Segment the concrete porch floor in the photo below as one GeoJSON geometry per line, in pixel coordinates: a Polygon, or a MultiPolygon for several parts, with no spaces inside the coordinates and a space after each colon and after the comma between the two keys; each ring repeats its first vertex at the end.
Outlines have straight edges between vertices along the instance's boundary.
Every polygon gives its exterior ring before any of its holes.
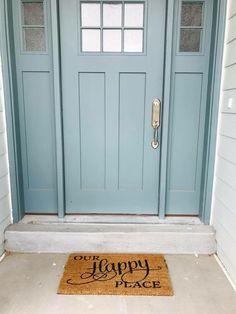
{"type": "Polygon", "coordinates": [[[168,265],[175,294],[174,297],[155,297],[111,296],[64,296],[56,294],[58,283],[63,271],[63,266],[67,259],[68,254],[9,254],[0,264],[0,314],[72,314],[77,313],[86,314],[90,313],[97,314],[154,314],[158,313],[169,314],[236,314],[236,294],[213,256],[175,255],[166,255],[168,265]]]}

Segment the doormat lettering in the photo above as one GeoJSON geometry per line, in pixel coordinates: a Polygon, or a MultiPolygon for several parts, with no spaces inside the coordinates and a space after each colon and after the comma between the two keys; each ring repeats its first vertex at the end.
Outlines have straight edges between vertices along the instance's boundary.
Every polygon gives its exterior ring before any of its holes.
{"type": "Polygon", "coordinates": [[[64,269],[64,273],[58,289],[58,294],[64,294],[73,295],[77,294],[82,295],[134,295],[157,296],[172,296],[173,292],[169,276],[167,264],[163,256],[155,254],[98,254],[76,253],[70,255],[64,269]]]}

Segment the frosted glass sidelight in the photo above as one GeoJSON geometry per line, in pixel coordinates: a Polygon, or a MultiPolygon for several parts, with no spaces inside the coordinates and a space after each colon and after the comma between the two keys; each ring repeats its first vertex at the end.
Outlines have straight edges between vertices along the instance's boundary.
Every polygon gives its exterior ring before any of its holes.
{"type": "Polygon", "coordinates": [[[125,5],[125,9],[124,26],[127,27],[143,27],[144,19],[144,4],[142,3],[126,3],[125,5]]]}
{"type": "Polygon", "coordinates": [[[181,29],[180,40],[180,52],[198,52],[200,51],[201,35],[201,29],[181,29]]]}
{"type": "Polygon", "coordinates": [[[104,3],[103,6],[103,26],[106,27],[121,27],[122,25],[122,4],[118,3],[117,4],[113,3],[104,3]]]}
{"type": "Polygon", "coordinates": [[[121,52],[121,30],[104,30],[103,33],[103,51],[106,52],[121,52]]]}
{"type": "Polygon", "coordinates": [[[143,52],[143,31],[141,30],[125,30],[124,33],[124,51],[127,52],[143,52]]]}
{"type": "Polygon", "coordinates": [[[202,26],[202,19],[203,7],[203,3],[201,2],[183,2],[182,5],[181,22],[181,26],[189,26],[187,27],[194,26],[202,26]]]}
{"type": "Polygon", "coordinates": [[[24,44],[24,50],[27,51],[44,51],[46,50],[45,43],[45,33],[44,28],[25,28],[24,30],[23,28],[24,44]]]}
{"type": "Polygon", "coordinates": [[[81,3],[81,23],[82,27],[100,27],[100,22],[101,24],[100,17],[100,4],[98,3],[81,3]]]}
{"type": "Polygon", "coordinates": [[[44,11],[43,2],[24,2],[22,3],[23,9],[23,24],[26,25],[43,25],[44,23],[44,11]]]}
{"type": "Polygon", "coordinates": [[[82,51],[85,52],[99,52],[101,51],[100,34],[100,30],[83,29],[82,32],[82,51]]]}

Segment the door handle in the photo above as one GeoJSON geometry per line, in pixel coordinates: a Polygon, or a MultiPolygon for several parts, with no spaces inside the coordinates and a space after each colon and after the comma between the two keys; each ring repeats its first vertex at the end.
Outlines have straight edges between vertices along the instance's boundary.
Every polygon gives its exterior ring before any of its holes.
{"type": "Polygon", "coordinates": [[[153,149],[157,149],[159,146],[158,133],[158,129],[160,126],[160,117],[161,105],[161,101],[158,99],[154,99],[152,103],[152,122],[151,124],[154,132],[153,137],[153,141],[152,139],[151,145],[153,149]]]}

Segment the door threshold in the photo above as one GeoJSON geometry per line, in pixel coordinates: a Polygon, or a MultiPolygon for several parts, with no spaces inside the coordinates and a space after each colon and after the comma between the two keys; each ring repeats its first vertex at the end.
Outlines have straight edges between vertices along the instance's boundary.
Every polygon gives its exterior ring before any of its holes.
{"type": "Polygon", "coordinates": [[[26,224],[42,224],[59,223],[92,224],[166,224],[189,225],[201,225],[203,224],[198,217],[190,216],[176,216],[166,217],[165,219],[161,219],[157,216],[147,215],[88,215],[84,214],[80,215],[66,215],[62,218],[60,218],[56,215],[33,215],[25,215],[23,219],[19,222],[26,224]]]}

